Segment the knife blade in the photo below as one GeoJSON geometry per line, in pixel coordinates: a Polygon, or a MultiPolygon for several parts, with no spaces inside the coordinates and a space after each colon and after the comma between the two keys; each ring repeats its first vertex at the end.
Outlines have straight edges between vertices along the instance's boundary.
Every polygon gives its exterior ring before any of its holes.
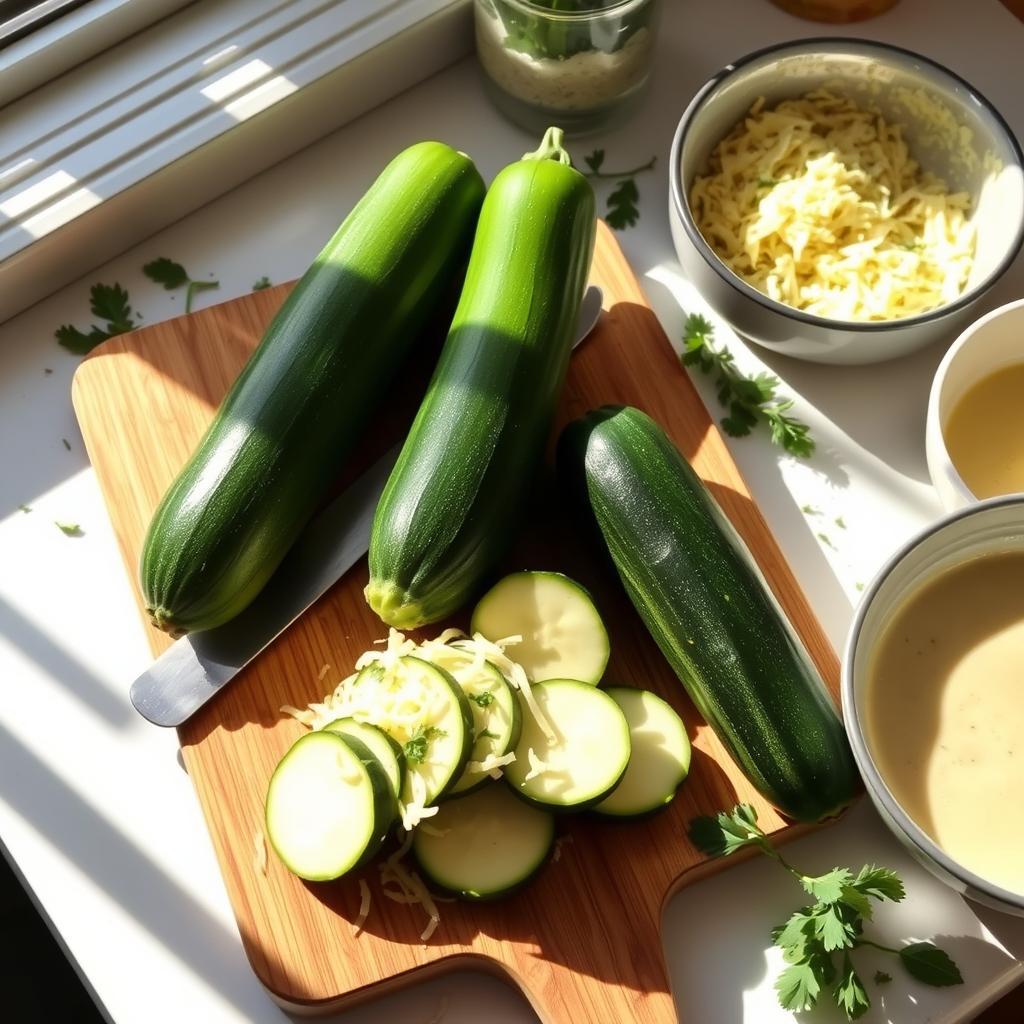
{"type": "MultiPolygon", "coordinates": [[[[268,646],[350,569],[368,550],[372,521],[377,504],[402,446],[393,446],[309,524],[266,586],[251,604],[231,621],[213,629],[187,634],[173,643],[132,684],[129,697],[136,710],[151,723],[164,727],[180,726],[237,675],[240,670],[268,646]]],[[[573,347],[580,345],[599,320],[603,299],[602,289],[590,285],[581,305],[573,347]]]]}

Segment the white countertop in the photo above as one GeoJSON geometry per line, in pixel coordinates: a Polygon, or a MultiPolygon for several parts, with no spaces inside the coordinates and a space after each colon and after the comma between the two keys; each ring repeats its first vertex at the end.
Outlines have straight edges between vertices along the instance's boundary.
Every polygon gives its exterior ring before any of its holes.
{"type": "MultiPolygon", "coordinates": [[[[149,323],[181,312],[182,299],[145,280],[140,265],[159,255],[182,261],[195,277],[218,276],[222,288],[201,298],[218,301],[246,292],[262,274],[276,282],[298,275],[380,168],[399,148],[429,135],[470,151],[487,177],[535,143],[499,119],[478,89],[474,64],[467,59],[278,166],[0,327],[0,682],[0,839],[111,1018],[120,1024],[196,1021],[205,1024],[263,1024],[287,1019],[265,995],[245,960],[192,786],[176,761],[176,736],[143,723],[127,702],[127,686],[150,659],[124,569],[70,408],[69,385],[78,360],[55,345],[52,330],[64,321],[86,324],[88,285],[119,280],[149,323]],[[77,520],[85,536],[65,537],[53,520],[77,520]]],[[[761,437],[729,442],[735,457],[835,645],[840,648],[858,592],[890,550],[941,511],[926,479],[923,436],[928,383],[942,352],[937,348],[895,364],[858,368],[824,368],[773,356],[767,361],[798,400],[797,413],[811,422],[821,453],[808,464],[785,459],[761,437]],[[800,513],[807,504],[823,510],[820,518],[800,513]]],[[[654,91],[630,127],[572,146],[577,157],[602,144],[609,165],[630,165],[658,153],[658,169],[640,179],[642,222],[621,238],[671,338],[678,337],[683,313],[704,308],[678,272],[665,218],[667,149],[677,117],[696,87],[725,62],[770,41],[822,33],[759,0],[665,2],[654,91]]],[[[964,969],[965,986],[937,991],[906,983],[899,970],[865,1021],[959,1021],[1024,977],[1024,922],[981,911],[944,888],[908,859],[865,803],[842,822],[790,847],[789,857],[809,870],[873,861],[901,870],[910,893],[905,905],[880,911],[876,924],[880,941],[938,937],[964,969]]],[[[775,1003],[768,931],[800,902],[790,878],[765,861],[739,865],[678,895],[667,910],[663,940],[683,1021],[707,1024],[789,1020],[775,1003]]],[[[1019,72],[1024,29],[996,0],[903,0],[893,11],[850,32],[909,46],[949,65],[985,92],[1024,138],[1019,72]]],[[[493,1024],[536,1019],[520,995],[485,976],[458,973],[331,1017],[352,1024],[430,1021],[443,1007],[445,1024],[479,1021],[482,1007],[493,1024]]],[[[985,302],[985,309],[1024,294],[1024,262],[1019,261],[985,302]]],[[[733,343],[742,366],[757,366],[760,357],[733,343]]],[[[876,965],[866,950],[858,955],[869,978],[876,965]]],[[[837,1020],[828,1006],[812,1020],[837,1020]]]]}

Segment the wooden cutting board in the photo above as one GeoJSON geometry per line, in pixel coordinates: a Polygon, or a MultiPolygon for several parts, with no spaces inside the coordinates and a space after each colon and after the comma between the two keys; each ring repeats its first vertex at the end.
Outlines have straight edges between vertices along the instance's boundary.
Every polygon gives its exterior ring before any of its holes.
{"type": "MultiPolygon", "coordinates": [[[[419,939],[426,921],[421,908],[393,903],[381,895],[374,866],[364,872],[374,899],[364,931],[356,936],[352,923],[360,903],[356,878],[313,886],[291,876],[264,846],[262,817],[265,786],[277,761],[304,728],[277,709],[318,699],[351,670],[355,658],[386,632],[362,599],[367,572],[365,558],[231,685],[179,731],[185,762],[197,790],[249,959],[262,984],[284,1005],[316,1013],[425,976],[426,971],[470,966],[497,972],[521,988],[544,1022],[563,1024],[670,1024],[677,1019],[662,954],[659,926],[664,901],[677,887],[726,864],[708,861],[685,839],[687,821],[750,800],[768,831],[794,833],[754,792],[692,707],[608,569],[578,538],[550,475],[535,488],[539,523],[509,556],[507,567],[567,570],[591,588],[610,628],[613,652],[607,679],[657,690],[683,714],[695,746],[690,777],[669,810],[639,823],[607,823],[580,816],[563,818],[559,855],[532,885],[511,899],[487,904],[442,903],[440,927],[426,944],[419,939]]],[[[283,285],[110,340],[83,362],[74,379],[73,402],[133,582],[145,527],[162,493],[181,467],[290,286],[283,285]]],[[[605,292],[605,310],[598,328],[573,357],[556,427],[591,408],[610,402],[638,405],[664,426],[738,527],[835,695],[838,681],[837,660],[688,377],[684,372],[610,230],[601,224],[591,278],[605,292]]],[[[362,446],[355,462],[364,464],[404,429],[433,354],[426,350],[381,408],[404,407],[362,446]]],[[[146,624],[153,652],[162,651],[169,639],[146,624]]],[[[686,993],[676,993],[683,1019],[686,1015],[686,993]]]]}

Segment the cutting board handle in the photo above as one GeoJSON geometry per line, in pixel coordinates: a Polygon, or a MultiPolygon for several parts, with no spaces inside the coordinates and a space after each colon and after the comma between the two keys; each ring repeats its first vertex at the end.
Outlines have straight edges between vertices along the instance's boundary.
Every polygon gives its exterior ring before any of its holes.
{"type": "MultiPolygon", "coordinates": [[[[604,953],[595,957],[589,939],[579,961],[575,956],[546,957],[543,950],[537,950],[534,962],[538,968],[527,976],[505,967],[544,1024],[681,1024],[665,967],[662,942],[656,921],[634,919],[626,923],[602,922],[609,933],[604,935],[604,953]],[[621,928],[617,935],[609,934],[614,928],[621,928]]],[[[528,961],[518,958],[519,969],[528,961]]]]}

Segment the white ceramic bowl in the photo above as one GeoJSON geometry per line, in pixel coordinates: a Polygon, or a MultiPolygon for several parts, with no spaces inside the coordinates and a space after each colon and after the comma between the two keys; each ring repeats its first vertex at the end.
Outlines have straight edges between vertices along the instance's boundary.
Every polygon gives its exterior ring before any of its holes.
{"type": "Polygon", "coordinates": [[[824,363],[869,363],[899,357],[936,341],[953,339],[970,317],[970,308],[1008,268],[1024,241],[1024,156],[1009,127],[991,104],[963,79],[923,56],[884,44],[856,39],[818,38],[776,45],[748,55],[725,67],[699,90],[679,122],[671,149],[669,218],[673,241],[684,271],[710,305],[743,336],[786,355],[824,363]],[[772,105],[823,85],[864,105],[875,104],[891,123],[902,124],[911,150],[925,168],[941,176],[953,190],[965,190],[972,196],[972,218],[978,236],[975,259],[966,288],[956,300],[924,314],[893,321],[858,322],[833,320],[806,313],[770,299],[726,267],[694,223],[688,196],[694,178],[703,171],[711,152],[761,95],[772,105]]]}
{"type": "Polygon", "coordinates": [[[1024,362],[1024,298],[993,310],[969,326],[957,339],[947,352],[936,372],[930,392],[926,424],[926,451],[929,474],[944,508],[950,510],[961,508],[978,500],[961,477],[947,450],[944,433],[951,411],[967,390],[987,376],[1009,365],[1024,362]]]}
{"type": "Polygon", "coordinates": [[[866,683],[870,659],[885,625],[899,605],[939,573],[976,556],[990,552],[1024,549],[1024,493],[979,502],[945,516],[907,543],[882,568],[867,589],[853,621],[843,659],[841,689],[845,725],[856,760],[872,802],[892,832],[927,869],[952,888],[982,904],[1024,918],[1024,894],[1011,892],[968,870],[943,851],[906,813],[888,786],[875,761],[869,737],[864,733],[866,683]]]}

